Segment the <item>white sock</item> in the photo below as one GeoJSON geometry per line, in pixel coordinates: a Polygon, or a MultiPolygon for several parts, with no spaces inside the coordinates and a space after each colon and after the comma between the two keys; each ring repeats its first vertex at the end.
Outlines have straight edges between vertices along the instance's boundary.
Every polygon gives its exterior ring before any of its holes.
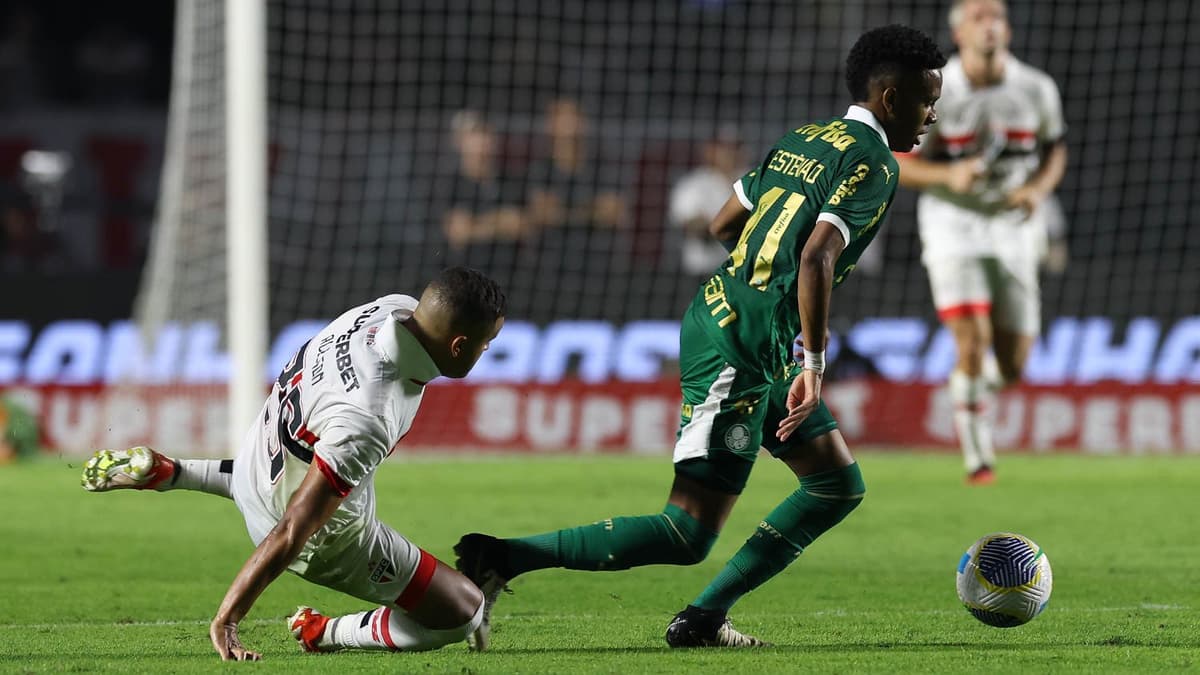
{"type": "Polygon", "coordinates": [[[463,641],[478,627],[482,620],[483,608],[482,602],[474,615],[465,625],[449,629],[432,629],[424,627],[402,612],[385,607],[330,619],[320,642],[322,648],[405,651],[423,651],[436,649],[445,645],[463,641]]]}
{"type": "Polygon", "coordinates": [[[955,426],[960,442],[966,471],[970,473],[984,466],[993,467],[995,463],[991,421],[985,410],[988,401],[989,387],[986,379],[983,375],[972,377],[959,370],[955,370],[951,375],[949,381],[949,391],[955,408],[954,413],[955,426]]]}
{"type": "Polygon", "coordinates": [[[173,479],[165,482],[157,488],[161,491],[179,489],[199,491],[232,499],[231,486],[232,480],[233,460],[229,459],[220,460],[210,459],[175,459],[175,474],[173,479]]]}

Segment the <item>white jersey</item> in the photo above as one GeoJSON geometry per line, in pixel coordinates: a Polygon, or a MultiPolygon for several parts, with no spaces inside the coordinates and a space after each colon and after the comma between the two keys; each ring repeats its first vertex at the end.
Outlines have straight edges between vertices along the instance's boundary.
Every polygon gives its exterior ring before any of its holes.
{"type": "MultiPolygon", "coordinates": [[[[733,192],[732,185],[737,177],[731,178],[713,168],[699,168],[683,176],[671,191],[668,208],[669,221],[678,229],[688,222],[699,219],[707,223],[715,217],[733,192]]],[[[683,236],[681,266],[686,273],[697,275],[709,275],[730,255],[721,244],[709,238],[696,237],[685,232],[683,236]]],[[[677,242],[680,232],[669,230],[666,235],[677,242]]],[[[674,242],[668,242],[668,251],[675,246],[674,242]]]]}
{"type": "Polygon", "coordinates": [[[942,95],[937,105],[939,120],[917,149],[925,159],[948,161],[965,157],[982,156],[988,171],[968,194],[956,194],[941,186],[930,187],[919,197],[918,212],[925,262],[945,257],[1002,255],[1004,246],[1037,239],[1017,231],[1025,219],[1019,211],[1008,210],[1004,203],[1007,194],[1026,183],[1039,168],[1044,147],[1061,139],[1065,131],[1060,95],[1054,81],[1046,74],[1010,56],[1006,62],[1002,83],[977,90],[969,84],[959,56],[954,56],[943,69],[942,95]]]}
{"type": "Polygon", "coordinates": [[[292,569],[302,572],[315,550],[322,557],[331,557],[366,536],[375,517],[374,472],[408,431],[417,412],[426,382],[440,374],[426,351],[401,322],[411,316],[418,300],[405,295],[389,295],[345,312],[302,346],[283,370],[234,465],[234,495],[257,544],[284,514],[287,504],[314,461],[333,487],[346,498],[326,525],[312,537],[292,569]]]}

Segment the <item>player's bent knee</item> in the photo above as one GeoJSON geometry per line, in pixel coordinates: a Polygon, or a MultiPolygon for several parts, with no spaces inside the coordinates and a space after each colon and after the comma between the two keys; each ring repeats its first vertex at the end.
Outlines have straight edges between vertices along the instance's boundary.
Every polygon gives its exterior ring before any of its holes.
{"type": "Polygon", "coordinates": [[[424,596],[419,604],[408,611],[409,615],[424,627],[434,630],[452,630],[469,622],[483,604],[483,595],[480,589],[466,577],[439,561],[437,569],[424,596]]]}
{"type": "Polygon", "coordinates": [[[484,607],[481,601],[471,614],[460,624],[448,629],[443,629],[429,632],[435,635],[435,640],[440,643],[438,647],[465,641],[482,623],[484,607]]]}
{"type": "Polygon", "coordinates": [[[477,586],[464,576],[458,575],[460,582],[456,591],[452,596],[444,613],[444,625],[455,627],[460,627],[471,622],[476,615],[480,612],[484,602],[483,594],[477,586]]]}
{"type": "Polygon", "coordinates": [[[676,554],[676,559],[671,561],[675,564],[684,565],[691,565],[699,563],[705,559],[716,542],[718,534],[707,528],[685,511],[671,504],[664,510],[663,515],[670,526],[672,535],[677,544],[675,548],[676,554]]]}
{"type": "Polygon", "coordinates": [[[479,608],[484,607],[484,593],[467,578],[462,579],[467,582],[462,587],[462,591],[457,595],[454,611],[456,625],[469,622],[475,614],[479,614],[479,608]]]}
{"type": "Polygon", "coordinates": [[[706,530],[704,533],[696,537],[691,540],[691,547],[695,553],[695,557],[689,564],[696,564],[705,560],[716,542],[717,535],[706,530]]]}
{"type": "MultiPolygon", "coordinates": [[[[465,641],[482,623],[484,608],[482,602],[463,623],[451,627],[438,629],[426,627],[415,628],[412,632],[410,643],[403,647],[403,651],[422,651],[435,650],[445,646],[465,641]]],[[[397,626],[393,626],[393,635],[397,634],[403,629],[397,626]]]]}
{"type": "Polygon", "coordinates": [[[862,502],[866,493],[849,497],[843,500],[842,517],[843,518],[858,507],[862,502]]]}
{"type": "Polygon", "coordinates": [[[834,470],[801,478],[801,492],[807,497],[822,505],[822,510],[826,512],[830,527],[844,518],[861,504],[866,495],[866,487],[858,463],[853,463],[847,466],[834,470]]]}
{"type": "Polygon", "coordinates": [[[482,624],[484,612],[484,605],[482,595],[481,595],[479,604],[475,611],[465,624],[459,627],[462,636],[459,641],[464,640],[482,624]]]}

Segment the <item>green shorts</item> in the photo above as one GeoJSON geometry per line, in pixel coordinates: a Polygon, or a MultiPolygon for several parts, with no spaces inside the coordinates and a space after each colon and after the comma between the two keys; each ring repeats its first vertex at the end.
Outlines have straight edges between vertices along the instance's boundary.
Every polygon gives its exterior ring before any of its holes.
{"type": "Polygon", "coordinates": [[[789,368],[778,381],[765,380],[760,373],[741,373],[718,352],[703,328],[685,319],[681,333],[680,371],[683,402],[674,455],[676,471],[713,489],[730,494],[740,494],[744,488],[761,445],[776,457],[781,457],[810,440],[837,429],[837,423],[823,401],[786,441],[779,441],[775,433],[787,410],[787,394],[793,379],[801,370],[799,366],[789,368]]]}

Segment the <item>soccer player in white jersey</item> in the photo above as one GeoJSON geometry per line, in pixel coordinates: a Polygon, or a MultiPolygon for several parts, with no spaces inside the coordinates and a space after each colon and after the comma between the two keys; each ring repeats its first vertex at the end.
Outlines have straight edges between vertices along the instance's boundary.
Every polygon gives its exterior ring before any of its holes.
{"type": "Polygon", "coordinates": [[[351,648],[412,651],[433,649],[465,639],[482,620],[483,596],[472,582],[375,518],[374,472],[410,429],[428,381],[438,376],[464,378],[502,327],[506,300],[494,282],[473,270],[450,267],[426,287],[419,300],[403,295],[389,295],[347,311],[300,348],[282,372],[234,460],[175,460],[148,448],[97,452],[85,465],[82,483],[91,492],[125,488],[160,490],[191,489],[232,498],[244,517],[249,534],[257,547],[232,583],[210,626],[211,643],[224,660],[258,660],[261,655],[241,645],[237,626],[266,587],[286,569],[310,581],[381,606],[372,610],[333,619],[305,606],[287,620],[291,632],[308,652],[351,648]]]}
{"type": "Polygon", "coordinates": [[[970,484],[985,484],[993,481],[995,460],[988,408],[994,390],[1018,382],[1031,347],[1039,331],[1040,311],[1037,265],[1046,234],[1043,204],[1062,179],[1067,160],[1060,95],[1051,77],[1013,57],[1008,49],[1012,32],[1003,0],[955,0],[948,15],[958,52],[943,69],[943,90],[938,106],[940,121],[916,152],[899,156],[901,185],[921,190],[917,212],[925,263],[937,312],[956,340],[957,362],[949,381],[949,392],[955,406],[954,419],[970,484]]]}

